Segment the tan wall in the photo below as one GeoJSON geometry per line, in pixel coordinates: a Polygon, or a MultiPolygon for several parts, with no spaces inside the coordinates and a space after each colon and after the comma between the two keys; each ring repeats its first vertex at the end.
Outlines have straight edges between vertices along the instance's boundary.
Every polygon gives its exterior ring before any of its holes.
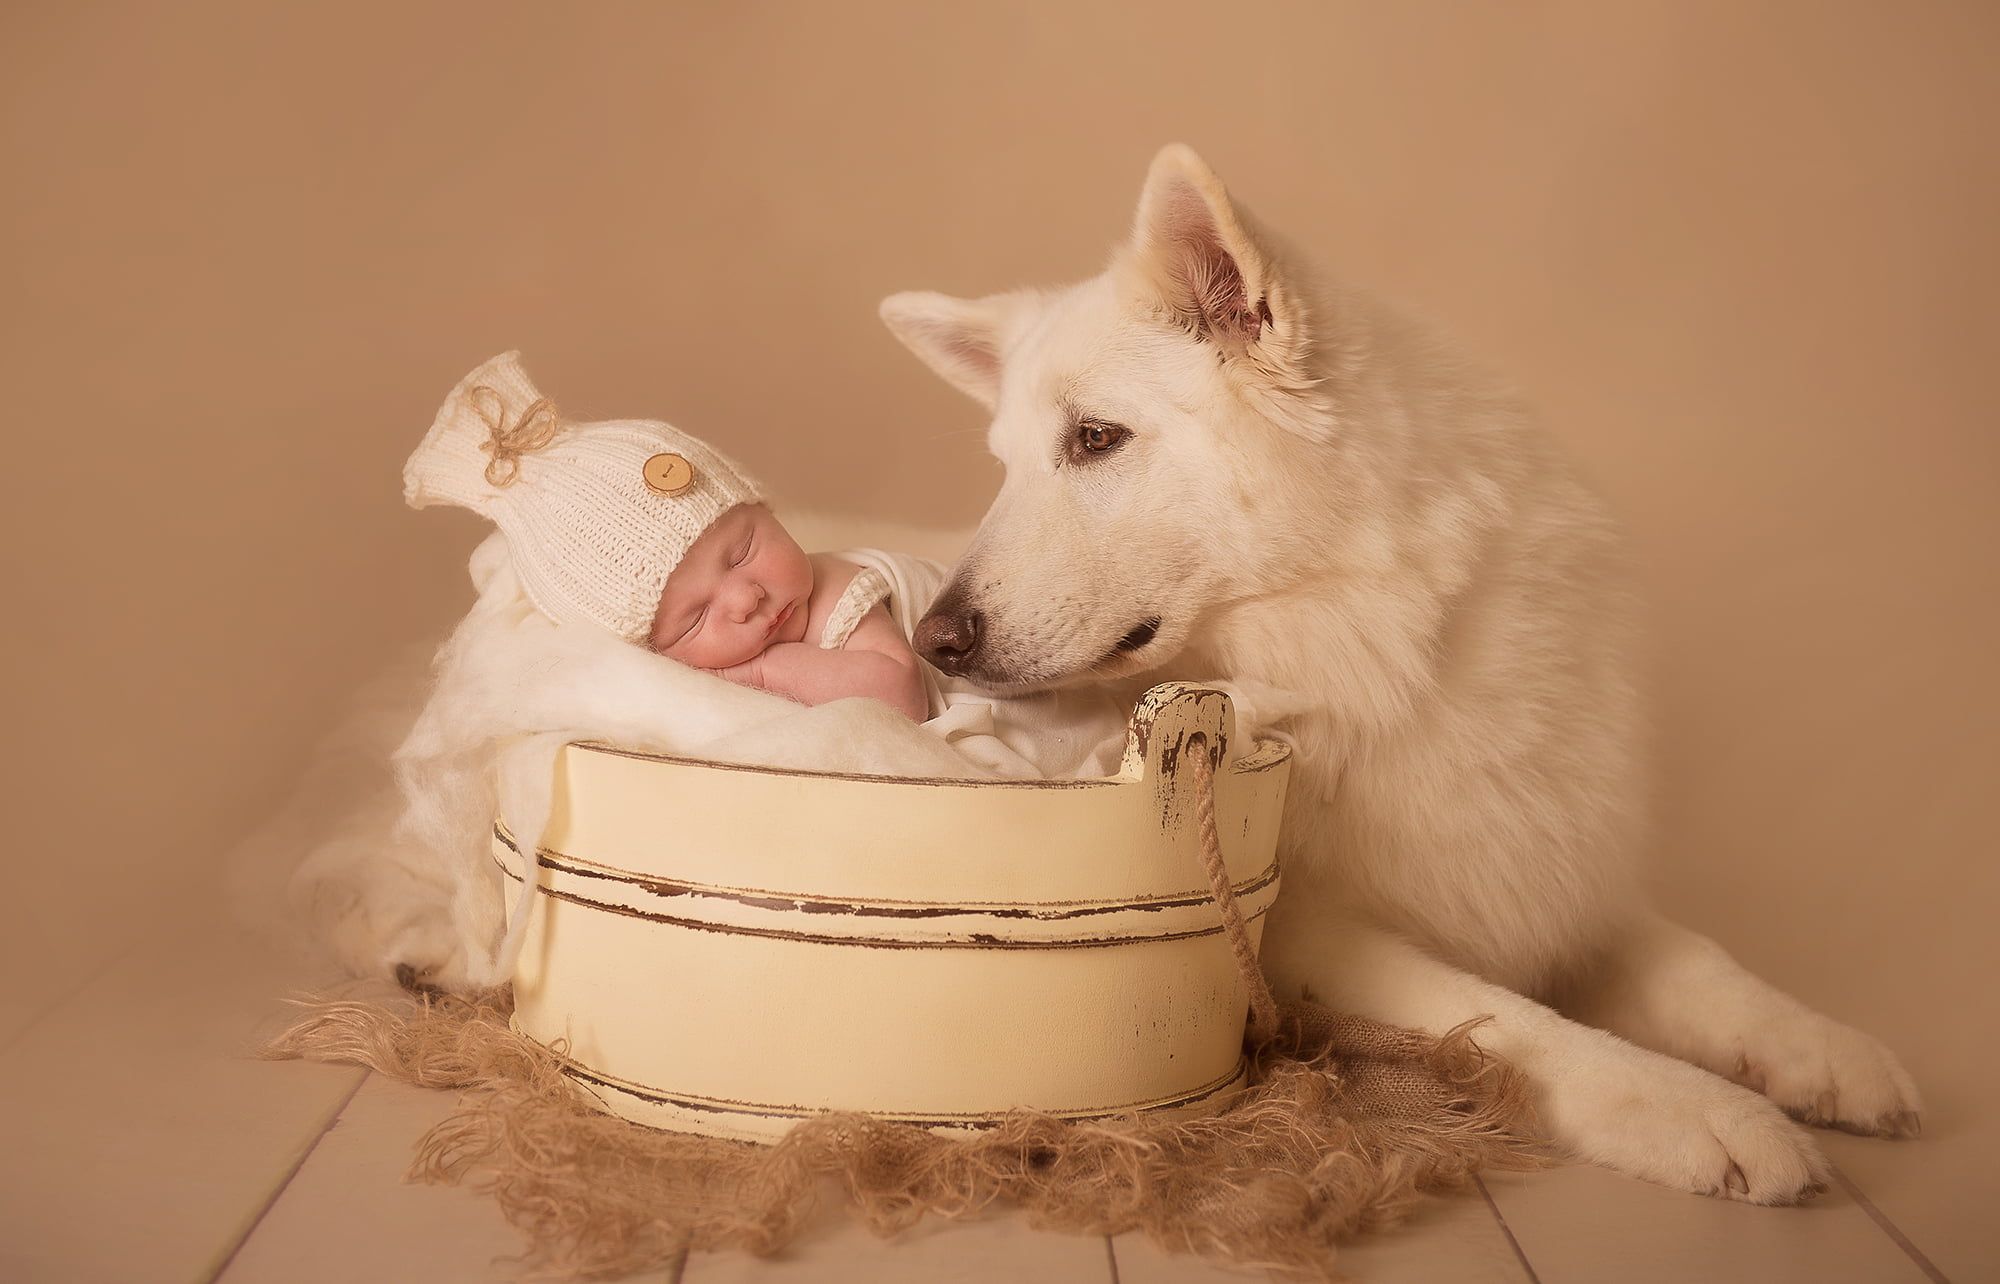
{"type": "Polygon", "coordinates": [[[1994,11],[1991,6],[1669,3],[1277,7],[1247,28],[1222,4],[1048,4],[976,18],[947,5],[11,7],[0,22],[5,431],[12,904],[4,948],[69,966],[230,840],[297,766],[306,740],[399,640],[438,632],[461,609],[472,518],[402,509],[396,471],[446,388],[478,358],[519,345],[542,383],[575,412],[661,414],[726,444],[794,501],[933,525],[971,524],[995,483],[975,412],[906,358],[873,319],[878,296],[905,286],[971,292],[1089,274],[1122,229],[1151,151],[1172,138],[1197,145],[1248,203],[1347,275],[1435,315],[1518,377],[1636,525],[1663,625],[1671,771],[1664,897],[1759,966],[1907,1046],[1936,1009],[1916,1002],[1992,911],[1996,700],[1996,348],[1994,11]]]}

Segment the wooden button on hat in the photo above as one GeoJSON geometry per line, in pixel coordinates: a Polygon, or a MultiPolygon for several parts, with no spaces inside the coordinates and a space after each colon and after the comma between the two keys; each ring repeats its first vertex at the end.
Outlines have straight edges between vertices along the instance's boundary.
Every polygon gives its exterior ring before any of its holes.
{"type": "Polygon", "coordinates": [[[695,478],[693,467],[685,457],[676,453],[666,452],[653,455],[643,465],[642,474],[648,487],[656,493],[670,497],[682,494],[693,485],[695,478]]]}

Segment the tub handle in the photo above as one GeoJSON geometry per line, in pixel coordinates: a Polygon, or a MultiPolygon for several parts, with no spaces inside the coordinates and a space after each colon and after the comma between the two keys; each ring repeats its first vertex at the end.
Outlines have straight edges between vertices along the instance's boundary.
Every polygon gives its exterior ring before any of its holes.
{"type": "Polygon", "coordinates": [[[1233,708],[1228,696],[1219,690],[1185,682],[1167,682],[1152,687],[1141,697],[1130,720],[1121,774],[1130,779],[1153,781],[1163,794],[1170,792],[1190,736],[1201,734],[1212,765],[1218,769],[1227,759],[1227,732],[1233,708]]]}
{"type": "Polygon", "coordinates": [[[1215,815],[1215,779],[1229,760],[1227,738],[1233,707],[1226,693],[1192,683],[1168,682],[1149,689],[1137,704],[1129,728],[1122,775],[1152,784],[1162,824],[1169,833],[1180,831],[1188,816],[1184,810],[1191,802],[1195,849],[1249,998],[1249,1040],[1259,1046],[1277,1033],[1278,1009],[1236,900],[1220,844],[1215,815]]]}

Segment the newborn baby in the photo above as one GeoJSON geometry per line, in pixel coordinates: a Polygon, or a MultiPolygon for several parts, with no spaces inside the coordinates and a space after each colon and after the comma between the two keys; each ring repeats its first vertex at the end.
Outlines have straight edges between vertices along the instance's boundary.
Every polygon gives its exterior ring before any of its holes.
{"type": "Polygon", "coordinates": [[[922,678],[911,646],[882,604],[889,588],[879,573],[826,554],[806,555],[764,504],[746,504],[730,509],[698,538],[667,578],[652,624],[649,643],[659,653],[734,681],[815,705],[846,696],[864,695],[879,698],[920,723],[928,716],[922,678]]]}
{"type": "Polygon", "coordinates": [[[523,589],[540,612],[559,623],[597,626],[693,667],[813,705],[851,696],[874,696],[921,723],[929,714],[923,673],[906,637],[882,605],[891,588],[881,573],[832,556],[807,556],[773,516],[757,486],[727,457],[678,429],[656,421],[571,422],[560,418],[510,352],[488,361],[460,380],[404,469],[405,499],[416,508],[442,502],[468,508],[493,520],[505,536],[523,589]]]}

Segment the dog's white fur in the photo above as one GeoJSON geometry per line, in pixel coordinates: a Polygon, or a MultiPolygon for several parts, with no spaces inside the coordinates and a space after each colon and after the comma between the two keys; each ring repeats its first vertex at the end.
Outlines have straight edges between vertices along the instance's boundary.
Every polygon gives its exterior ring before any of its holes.
{"type": "Polygon", "coordinates": [[[1281,989],[1392,1022],[1437,1031],[1490,1015],[1480,1038],[1531,1077],[1543,1126],[1571,1154],[1673,1187],[1764,1203],[1794,1202],[1821,1186],[1829,1168],[1807,1133],[1788,1118],[1901,1136],[1915,1131],[1918,1093],[1894,1057],[1873,1039],[1816,1013],[1740,968],[1717,945],[1646,910],[1636,874],[1649,834],[1640,625],[1618,529],[1506,392],[1433,335],[1357,293],[1323,284],[1243,212],[1191,150],[1168,146],[1149,170],[1132,235],[1103,274],[1072,287],[960,300],[919,292],[885,299],[883,319],[930,367],[993,411],[989,440],[1006,480],[934,613],[980,613],[969,676],[1019,689],[1169,670],[1215,671],[1310,694],[1287,809],[1287,887],[1266,931],[1265,961],[1281,989]],[[1132,433],[1101,455],[1078,449],[1077,432],[1097,422],[1132,433]],[[1118,647],[1129,629],[1157,619],[1157,632],[1134,651],[1118,647]]]}

